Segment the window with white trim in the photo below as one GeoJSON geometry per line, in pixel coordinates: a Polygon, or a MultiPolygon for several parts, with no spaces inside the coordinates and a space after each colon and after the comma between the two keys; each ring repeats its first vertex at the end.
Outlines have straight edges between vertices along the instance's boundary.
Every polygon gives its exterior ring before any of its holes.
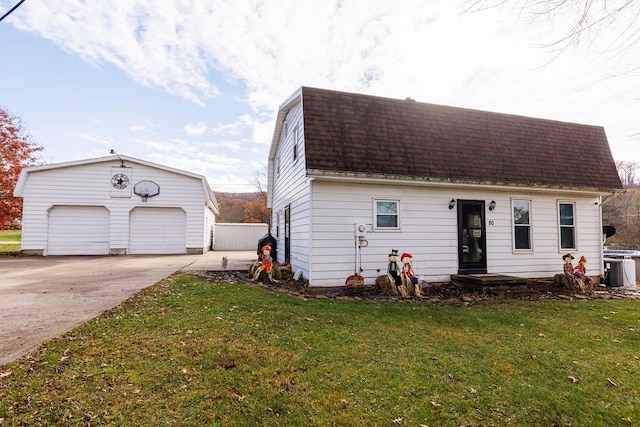
{"type": "Polygon", "coordinates": [[[570,203],[560,202],[558,205],[559,225],[560,245],[560,250],[565,250],[576,249],[575,211],[575,203],[570,203]]]}
{"type": "Polygon", "coordinates": [[[531,202],[528,200],[512,200],[513,214],[513,238],[514,250],[518,251],[523,250],[529,251],[532,250],[531,227],[531,202]]]}
{"type": "Polygon", "coordinates": [[[299,126],[296,126],[294,130],[293,139],[293,161],[296,162],[298,158],[298,148],[299,130],[299,126]]]}
{"type": "Polygon", "coordinates": [[[374,200],[375,216],[375,229],[399,229],[400,220],[399,215],[399,200],[374,200]]]}

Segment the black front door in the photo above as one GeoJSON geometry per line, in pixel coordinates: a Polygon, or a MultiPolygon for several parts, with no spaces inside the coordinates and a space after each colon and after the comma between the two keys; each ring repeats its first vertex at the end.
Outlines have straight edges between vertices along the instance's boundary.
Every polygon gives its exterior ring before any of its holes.
{"type": "Polygon", "coordinates": [[[486,248],[485,223],[485,202],[472,200],[457,200],[458,224],[458,242],[459,274],[470,274],[487,273],[486,248]]]}

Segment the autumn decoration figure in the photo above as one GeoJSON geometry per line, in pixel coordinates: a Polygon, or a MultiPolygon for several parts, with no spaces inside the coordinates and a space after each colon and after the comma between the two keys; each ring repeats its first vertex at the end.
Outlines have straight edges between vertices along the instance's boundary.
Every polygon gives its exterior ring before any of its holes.
{"type": "Polygon", "coordinates": [[[412,255],[408,253],[403,253],[401,256],[401,260],[403,265],[402,269],[401,278],[401,282],[400,291],[403,297],[408,297],[413,295],[418,296],[422,296],[420,289],[419,280],[416,276],[413,270],[412,265],[412,255]]]}
{"type": "Polygon", "coordinates": [[[385,275],[381,275],[376,278],[376,289],[383,295],[400,295],[400,287],[402,283],[400,275],[400,269],[398,265],[398,250],[392,249],[390,254],[388,256],[387,272],[385,275]]]}
{"type": "Polygon", "coordinates": [[[582,291],[591,290],[595,288],[593,280],[588,276],[586,274],[586,258],[583,256],[581,256],[577,265],[574,271],[574,275],[578,277],[582,282],[582,291]]]}
{"type": "Polygon", "coordinates": [[[575,291],[583,292],[592,291],[594,287],[593,281],[590,277],[586,276],[586,259],[583,255],[579,261],[578,265],[574,268],[573,263],[574,257],[569,253],[563,255],[563,274],[556,274],[553,279],[555,284],[566,288],[575,291]]]}
{"type": "Polygon", "coordinates": [[[272,262],[271,255],[271,245],[264,245],[262,248],[257,260],[250,269],[250,273],[254,281],[268,280],[272,282],[277,283],[281,277],[281,271],[277,264],[272,262]]]}

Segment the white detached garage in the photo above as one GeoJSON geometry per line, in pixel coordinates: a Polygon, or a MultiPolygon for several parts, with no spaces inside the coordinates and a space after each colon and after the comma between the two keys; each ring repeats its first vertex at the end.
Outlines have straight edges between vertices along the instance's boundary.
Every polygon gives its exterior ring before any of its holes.
{"type": "Polygon", "coordinates": [[[13,194],[24,199],[22,249],[24,253],[42,255],[99,255],[204,253],[212,246],[215,220],[218,209],[215,197],[205,178],[200,175],[125,156],[110,156],[101,158],[32,167],[23,169],[13,194]]]}

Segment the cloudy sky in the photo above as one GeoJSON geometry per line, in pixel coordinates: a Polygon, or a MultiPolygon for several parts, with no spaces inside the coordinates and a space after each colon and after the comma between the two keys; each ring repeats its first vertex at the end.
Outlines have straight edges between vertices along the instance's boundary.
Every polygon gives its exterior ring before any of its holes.
{"type": "MultiPolygon", "coordinates": [[[[0,23],[0,106],[22,119],[37,145],[43,146],[42,160],[51,163],[106,156],[111,148],[122,154],[205,175],[215,191],[255,191],[255,173],[264,170],[278,106],[301,85],[432,103],[604,126],[615,159],[640,162],[640,47],[627,26],[635,18],[632,12],[620,14],[608,28],[583,32],[579,44],[558,43],[575,22],[577,11],[562,9],[554,16],[531,17],[540,10],[522,10],[516,6],[524,0],[513,0],[504,7],[466,13],[469,2],[438,0],[191,0],[28,0],[0,23]]],[[[610,9],[622,0],[610,0],[592,9],[594,21],[606,3],[610,9]]],[[[0,0],[1,16],[19,0],[0,0]]],[[[572,153],[571,145],[557,148],[572,153]]]]}

